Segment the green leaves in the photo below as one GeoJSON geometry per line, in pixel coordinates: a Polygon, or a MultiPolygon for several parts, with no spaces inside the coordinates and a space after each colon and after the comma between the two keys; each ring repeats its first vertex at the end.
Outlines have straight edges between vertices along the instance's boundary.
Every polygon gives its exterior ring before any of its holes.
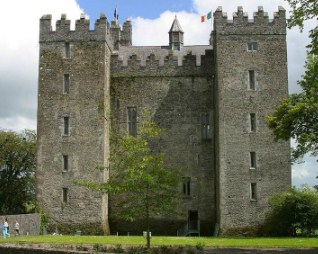
{"type": "Polygon", "coordinates": [[[295,139],[297,143],[295,148],[292,152],[293,161],[302,158],[307,153],[314,155],[318,155],[318,57],[314,55],[308,55],[306,65],[306,71],[302,79],[298,84],[304,89],[298,94],[293,94],[287,99],[283,100],[274,113],[266,118],[268,126],[273,131],[276,140],[288,140],[291,138],[295,139]]]}
{"type": "Polygon", "coordinates": [[[26,130],[20,134],[13,132],[0,131],[0,210],[0,214],[11,214],[31,212],[34,210],[35,198],[35,165],[36,161],[35,157],[36,151],[36,135],[35,131],[26,130]]]}
{"type": "Polygon", "coordinates": [[[266,225],[270,230],[272,234],[281,235],[290,235],[297,231],[304,235],[312,235],[318,227],[318,193],[314,190],[306,187],[302,190],[293,188],[286,192],[282,194],[273,197],[270,202],[271,208],[266,217],[266,225]]]}
{"type": "MultiPolygon", "coordinates": [[[[292,159],[297,160],[301,158],[307,153],[309,153],[314,156],[318,154],[318,69],[318,26],[311,30],[309,35],[311,42],[307,47],[309,50],[306,63],[306,71],[302,78],[298,83],[303,89],[299,94],[293,94],[287,99],[283,101],[275,111],[274,114],[267,117],[268,126],[272,129],[276,139],[288,140],[293,137],[296,141],[296,147],[292,152],[292,159]]],[[[285,0],[291,5],[291,15],[288,21],[288,28],[299,26],[302,31],[306,20],[317,20],[318,14],[318,6],[316,0],[285,0]]]]}
{"type": "Polygon", "coordinates": [[[144,220],[148,216],[152,217],[167,213],[169,214],[174,212],[179,196],[179,191],[176,190],[181,178],[180,170],[174,169],[167,169],[164,164],[164,155],[160,152],[158,147],[161,131],[153,121],[142,121],[140,124],[139,134],[137,137],[131,136],[116,136],[116,133],[112,133],[111,146],[111,155],[109,159],[109,167],[106,169],[102,166],[96,167],[101,170],[108,170],[109,175],[109,179],[104,183],[81,180],[76,180],[75,184],[83,186],[95,191],[110,195],[113,213],[122,218],[130,221],[140,219],[144,220]]]}
{"type": "MultiPolygon", "coordinates": [[[[288,27],[291,28],[297,26],[299,26],[301,30],[302,31],[304,27],[304,22],[307,20],[317,20],[318,14],[318,8],[317,1],[315,0],[285,0],[290,4],[291,8],[291,15],[289,19],[288,20],[288,27]]],[[[310,50],[310,54],[318,55],[318,30],[317,25],[314,29],[310,30],[309,35],[311,39],[311,43],[307,46],[310,50]]]]}

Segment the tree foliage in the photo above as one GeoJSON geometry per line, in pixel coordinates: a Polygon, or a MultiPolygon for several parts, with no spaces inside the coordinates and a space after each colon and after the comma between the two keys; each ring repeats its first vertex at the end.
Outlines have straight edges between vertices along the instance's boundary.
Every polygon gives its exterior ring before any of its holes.
{"type": "MultiPolygon", "coordinates": [[[[301,93],[289,95],[290,97],[282,101],[273,114],[267,117],[267,122],[270,129],[272,129],[276,139],[287,140],[291,138],[295,139],[296,143],[296,147],[292,153],[292,158],[295,160],[302,158],[307,153],[314,155],[318,155],[318,80],[318,29],[317,26],[310,31],[311,43],[307,46],[309,50],[305,66],[306,70],[302,78],[298,83],[302,89],[301,93]]],[[[299,26],[302,29],[306,20],[313,19],[317,19],[318,15],[318,8],[317,1],[307,0],[287,0],[291,6],[292,10],[292,14],[288,22],[289,27],[299,26]]]]}
{"type": "Polygon", "coordinates": [[[35,203],[35,169],[36,161],[35,157],[36,151],[36,136],[35,131],[26,130],[20,134],[13,132],[0,131],[0,210],[0,214],[12,214],[25,213],[34,211],[35,203]]]}
{"type": "Polygon", "coordinates": [[[297,232],[303,235],[312,235],[318,228],[318,193],[314,190],[310,188],[306,187],[302,190],[292,188],[288,191],[282,194],[277,195],[272,198],[270,202],[270,210],[266,216],[266,225],[268,230],[271,235],[284,236],[295,236],[297,232]]]}
{"type": "Polygon", "coordinates": [[[140,219],[146,221],[147,227],[147,245],[150,246],[149,229],[149,219],[159,215],[175,213],[175,209],[178,201],[179,193],[176,189],[180,180],[180,170],[166,168],[164,164],[164,154],[160,152],[157,146],[161,132],[154,122],[148,121],[143,121],[140,125],[137,137],[132,136],[112,137],[112,148],[114,149],[110,158],[109,171],[110,176],[107,182],[101,183],[86,181],[76,181],[77,184],[88,187],[93,190],[112,195],[113,204],[118,212],[118,216],[126,220],[132,221],[140,219]]]}
{"type": "MultiPolygon", "coordinates": [[[[291,8],[291,15],[289,19],[288,20],[288,27],[291,28],[296,26],[300,27],[301,31],[303,30],[305,21],[308,20],[317,20],[318,14],[318,5],[316,0],[285,0],[290,4],[291,8]]],[[[310,54],[313,54],[318,55],[318,24],[317,26],[310,30],[309,32],[309,36],[311,40],[311,43],[307,46],[309,49],[310,54]]]]}
{"type": "Polygon", "coordinates": [[[318,57],[313,55],[309,56],[306,65],[307,69],[302,79],[298,84],[304,89],[299,93],[290,95],[290,97],[282,101],[279,106],[275,111],[274,114],[267,117],[267,121],[269,128],[271,128],[276,138],[277,139],[288,140],[292,137],[297,142],[296,147],[292,153],[293,159],[300,159],[304,154],[309,153],[316,156],[318,153],[318,74],[318,57]]]}

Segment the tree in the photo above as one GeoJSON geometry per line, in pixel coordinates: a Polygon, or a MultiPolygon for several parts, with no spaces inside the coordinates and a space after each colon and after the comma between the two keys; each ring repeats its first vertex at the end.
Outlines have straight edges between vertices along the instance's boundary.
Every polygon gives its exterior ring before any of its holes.
{"type": "MultiPolygon", "coordinates": [[[[302,78],[298,83],[302,88],[301,92],[297,94],[293,94],[288,98],[282,101],[273,114],[267,117],[267,121],[269,128],[273,130],[276,140],[288,140],[291,138],[295,139],[296,143],[296,147],[292,153],[292,159],[295,160],[302,158],[307,153],[308,153],[314,156],[318,154],[318,89],[318,25],[310,31],[311,43],[306,47],[309,49],[305,66],[306,70],[302,78]]],[[[287,0],[291,6],[292,10],[292,14],[288,22],[289,27],[299,26],[302,29],[306,20],[313,19],[317,19],[318,15],[318,6],[316,1],[306,0],[287,0]]]]}
{"type": "Polygon", "coordinates": [[[0,155],[0,214],[13,214],[33,212],[35,207],[35,169],[36,161],[35,157],[36,151],[36,131],[26,130],[20,134],[13,132],[0,131],[0,148],[1,146],[0,155]]]}
{"type": "Polygon", "coordinates": [[[314,190],[310,188],[306,187],[301,190],[292,187],[288,192],[274,196],[270,201],[270,209],[266,216],[266,220],[265,224],[269,234],[279,236],[296,236],[296,232],[299,232],[303,235],[312,235],[318,227],[318,193],[314,190]]]}
{"type": "MultiPolygon", "coordinates": [[[[291,11],[291,15],[289,19],[288,20],[288,27],[291,28],[296,26],[300,27],[301,31],[303,30],[304,24],[306,20],[316,19],[317,21],[318,13],[318,8],[317,1],[315,0],[286,0],[290,5],[292,10],[291,11]]],[[[318,55],[318,26],[316,26],[316,27],[309,31],[309,36],[311,39],[311,43],[307,46],[310,50],[309,51],[310,54],[318,55]]]]}
{"type": "Polygon", "coordinates": [[[295,139],[297,143],[295,148],[292,153],[293,159],[297,160],[307,153],[314,155],[318,155],[318,79],[317,75],[318,71],[318,57],[313,55],[309,56],[306,65],[307,69],[303,77],[303,80],[299,81],[300,86],[304,89],[298,94],[293,94],[288,98],[282,101],[274,113],[274,114],[267,117],[267,122],[270,129],[271,127],[276,139],[288,140],[291,138],[295,139]]]}
{"type": "Polygon", "coordinates": [[[75,183],[105,194],[109,194],[114,195],[116,206],[119,210],[119,216],[126,220],[133,221],[137,219],[145,220],[147,227],[147,247],[150,248],[150,218],[163,214],[170,214],[175,213],[175,209],[178,201],[179,193],[176,189],[181,178],[179,170],[165,168],[164,163],[164,155],[156,147],[160,134],[160,130],[152,121],[143,121],[138,131],[139,135],[135,137],[133,136],[113,137],[111,142],[114,150],[110,159],[109,173],[110,177],[106,182],[102,183],[91,182],[89,181],[76,180],[75,183]]]}

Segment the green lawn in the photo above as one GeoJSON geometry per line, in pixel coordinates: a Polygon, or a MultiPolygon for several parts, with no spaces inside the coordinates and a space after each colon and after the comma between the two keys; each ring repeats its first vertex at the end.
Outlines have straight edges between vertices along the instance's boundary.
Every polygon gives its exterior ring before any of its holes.
{"type": "MultiPolygon", "coordinates": [[[[153,245],[170,245],[174,246],[179,245],[183,246],[188,245],[194,246],[200,244],[205,246],[226,247],[318,247],[318,238],[224,238],[202,237],[157,237],[153,237],[151,243],[153,245]]],[[[68,244],[101,244],[108,245],[106,244],[115,245],[145,245],[146,241],[143,237],[135,236],[82,236],[57,236],[48,235],[44,236],[25,236],[13,237],[5,239],[0,238],[0,243],[9,242],[32,243],[45,243],[68,244]]]]}

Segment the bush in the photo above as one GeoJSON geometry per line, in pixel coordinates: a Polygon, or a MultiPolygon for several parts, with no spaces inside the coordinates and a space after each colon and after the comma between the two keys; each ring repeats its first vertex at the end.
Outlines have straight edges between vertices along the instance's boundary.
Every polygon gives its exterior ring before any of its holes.
{"type": "Polygon", "coordinates": [[[48,233],[52,233],[56,232],[57,229],[60,234],[67,235],[73,235],[77,232],[76,231],[80,230],[82,235],[103,235],[103,231],[101,223],[88,223],[84,224],[50,224],[47,228],[48,233]]]}
{"type": "Polygon", "coordinates": [[[270,201],[270,209],[266,216],[265,229],[267,235],[276,236],[295,236],[299,234],[306,236],[312,236],[318,228],[318,193],[314,190],[308,187],[304,187],[302,190],[294,188],[292,188],[288,191],[282,194],[274,196],[270,201]]]}
{"type": "Polygon", "coordinates": [[[255,225],[253,226],[243,227],[231,228],[221,232],[222,237],[223,236],[234,237],[259,237],[264,235],[264,232],[263,225],[255,225]]]}

